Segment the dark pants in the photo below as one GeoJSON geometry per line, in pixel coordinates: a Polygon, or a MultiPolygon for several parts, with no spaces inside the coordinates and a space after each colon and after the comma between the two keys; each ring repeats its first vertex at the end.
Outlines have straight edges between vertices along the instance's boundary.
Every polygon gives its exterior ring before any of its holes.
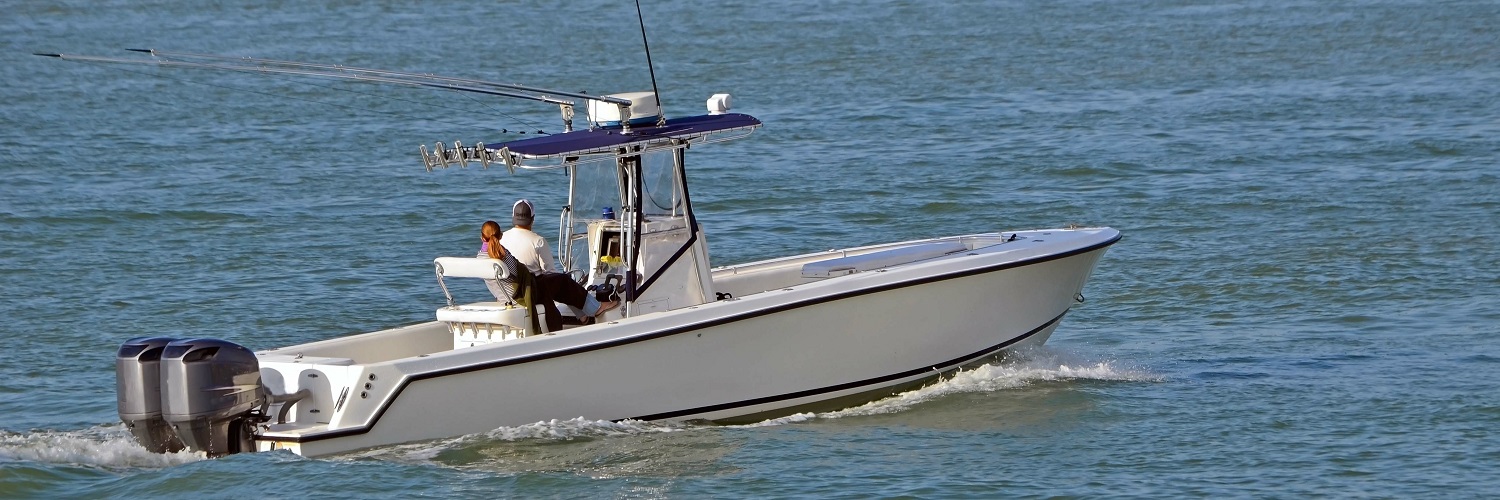
{"type": "Polygon", "coordinates": [[[545,312],[545,317],[548,331],[556,332],[560,330],[562,326],[561,313],[553,302],[560,302],[581,310],[585,303],[588,292],[567,274],[547,272],[535,276],[535,280],[537,292],[533,294],[533,300],[539,302],[545,312]]]}

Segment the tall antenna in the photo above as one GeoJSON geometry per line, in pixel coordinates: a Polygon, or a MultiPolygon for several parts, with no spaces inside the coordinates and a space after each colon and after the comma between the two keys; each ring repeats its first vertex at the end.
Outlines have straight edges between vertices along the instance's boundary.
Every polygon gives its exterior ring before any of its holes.
{"type": "Polygon", "coordinates": [[[641,12],[640,0],[635,0],[640,27],[651,79],[653,93],[656,97],[658,114],[657,126],[665,125],[665,118],[660,94],[658,90],[654,72],[654,66],[652,61],[643,20],[643,16],[641,12]]]}

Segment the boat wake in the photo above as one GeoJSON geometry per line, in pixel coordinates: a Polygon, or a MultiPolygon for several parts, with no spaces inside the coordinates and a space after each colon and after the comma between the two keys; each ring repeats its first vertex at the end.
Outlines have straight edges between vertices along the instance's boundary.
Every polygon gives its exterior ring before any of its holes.
{"type": "Polygon", "coordinates": [[[21,433],[0,431],[0,461],[24,461],[114,469],[143,468],[162,468],[206,459],[205,454],[186,451],[168,454],[154,453],[139,445],[121,423],[71,431],[53,431],[43,430],[21,433]]]}
{"type": "Polygon", "coordinates": [[[436,459],[446,452],[501,442],[532,442],[537,443],[567,441],[577,441],[628,436],[637,436],[685,431],[714,426],[677,422],[650,422],[631,420],[620,421],[594,420],[577,417],[572,419],[554,419],[525,425],[499,428],[488,432],[432,441],[403,444],[377,448],[345,455],[349,458],[395,459],[405,461],[426,461],[436,459]]]}
{"type": "Polygon", "coordinates": [[[931,384],[859,406],[824,413],[800,413],[738,427],[761,427],[803,422],[819,419],[831,419],[895,413],[905,411],[921,404],[955,394],[982,393],[1017,389],[1049,382],[1101,381],[1160,382],[1164,377],[1141,368],[1127,366],[1115,360],[1102,361],[1083,359],[1065,352],[1042,347],[1008,354],[1001,360],[963,370],[931,384]]]}

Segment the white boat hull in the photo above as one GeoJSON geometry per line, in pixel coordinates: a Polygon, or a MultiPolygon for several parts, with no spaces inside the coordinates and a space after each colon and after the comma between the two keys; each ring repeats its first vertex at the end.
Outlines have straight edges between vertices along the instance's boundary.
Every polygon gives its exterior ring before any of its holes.
{"type": "MultiPolygon", "coordinates": [[[[315,456],[396,443],[464,435],[554,419],[701,419],[717,421],[755,420],[800,411],[830,409],[872,400],[988,358],[1010,347],[1044,343],[1076,300],[1100,256],[1120,237],[1112,228],[1023,232],[1020,242],[983,246],[964,254],[801,283],[735,298],[536,337],[456,350],[427,337],[443,339],[448,331],[440,322],[257,353],[267,386],[280,393],[311,387],[316,397],[299,405],[293,422],[264,427],[257,440],[259,450],[284,449],[315,456]],[[353,387],[339,403],[336,387],[353,387]]],[[[829,258],[831,254],[813,254],[715,270],[715,281],[731,288],[736,280],[829,258]]],[[[1000,240],[1002,235],[976,235],[962,238],[1000,240]]]]}

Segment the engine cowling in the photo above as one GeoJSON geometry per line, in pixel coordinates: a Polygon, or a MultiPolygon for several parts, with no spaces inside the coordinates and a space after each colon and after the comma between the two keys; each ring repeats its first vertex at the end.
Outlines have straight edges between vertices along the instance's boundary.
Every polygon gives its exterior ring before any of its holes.
{"type": "Polygon", "coordinates": [[[151,452],[170,453],[182,450],[185,446],[162,416],[160,398],[160,361],[165,347],[175,339],[162,337],[137,337],[127,341],[120,346],[116,359],[118,412],[121,419],[137,441],[151,452]]]}
{"type": "Polygon", "coordinates": [[[185,339],[169,342],[163,351],[160,363],[161,389],[160,397],[162,417],[188,449],[203,452],[212,457],[253,450],[252,431],[259,418],[255,412],[266,404],[266,392],[261,383],[258,361],[253,352],[242,346],[218,339],[185,339]]]}

